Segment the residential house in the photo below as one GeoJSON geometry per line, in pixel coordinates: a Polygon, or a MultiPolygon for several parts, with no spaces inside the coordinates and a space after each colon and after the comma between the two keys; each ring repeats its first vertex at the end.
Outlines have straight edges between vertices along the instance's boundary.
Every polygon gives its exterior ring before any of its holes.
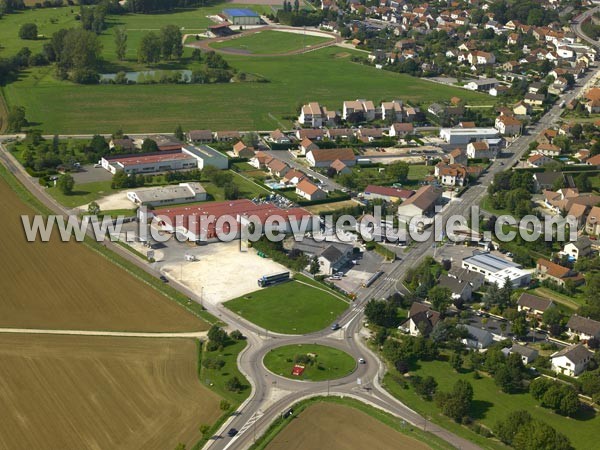
{"type": "Polygon", "coordinates": [[[370,121],[375,120],[375,108],[373,102],[361,99],[358,99],[354,101],[344,101],[343,104],[342,118],[345,120],[352,119],[352,117],[356,115],[363,118],[361,120],[370,121]]]}
{"type": "Polygon", "coordinates": [[[350,174],[353,172],[352,171],[345,163],[338,159],[337,159],[331,163],[330,168],[334,171],[336,175],[350,174]]]}
{"type": "Polygon", "coordinates": [[[300,142],[299,146],[300,154],[305,155],[310,151],[319,149],[318,145],[314,143],[314,142],[307,138],[305,138],[300,142]]]}
{"type": "Polygon", "coordinates": [[[435,166],[435,170],[434,175],[439,180],[442,185],[449,186],[463,186],[467,183],[468,177],[467,171],[466,167],[458,164],[450,164],[450,165],[440,162],[435,166]]]}
{"type": "Polygon", "coordinates": [[[561,172],[541,172],[533,174],[535,192],[539,192],[552,188],[557,179],[565,177],[561,172]]]}
{"type": "Polygon", "coordinates": [[[542,94],[538,94],[526,93],[523,102],[532,106],[538,106],[536,107],[542,106],[545,100],[545,96],[542,94]]]}
{"type": "Polygon", "coordinates": [[[424,186],[418,189],[417,192],[404,201],[397,209],[397,214],[401,217],[405,217],[426,216],[434,213],[436,204],[438,203],[442,195],[442,191],[434,186],[428,185],[429,186],[424,186]]]}
{"type": "Polygon", "coordinates": [[[388,133],[390,137],[396,137],[400,138],[405,136],[408,134],[413,134],[414,130],[414,127],[412,123],[395,123],[391,125],[388,133]]]}
{"type": "Polygon", "coordinates": [[[493,53],[475,50],[468,54],[468,60],[469,64],[474,65],[488,65],[495,64],[496,60],[495,56],[493,53]]]}
{"type": "Polygon", "coordinates": [[[357,131],[357,136],[361,141],[366,142],[371,142],[375,140],[381,139],[383,136],[383,130],[380,128],[372,128],[362,127],[357,131]]]}
{"type": "Polygon", "coordinates": [[[527,160],[527,165],[530,167],[540,167],[544,166],[544,165],[554,161],[552,158],[548,158],[548,157],[542,154],[536,154],[532,156],[530,156],[527,160]]]}
{"type": "Polygon", "coordinates": [[[450,164],[460,164],[465,165],[467,162],[467,157],[465,153],[459,148],[457,148],[448,153],[447,157],[450,164]]]}
{"type": "Polygon", "coordinates": [[[291,141],[289,137],[278,129],[276,130],[271,132],[269,136],[269,140],[274,143],[277,144],[286,145],[291,143],[291,141]]]}
{"type": "Polygon", "coordinates": [[[257,151],[254,155],[249,161],[249,164],[256,168],[261,170],[265,168],[267,163],[272,159],[273,159],[271,156],[266,153],[261,151],[257,151]]]}
{"type": "Polygon", "coordinates": [[[440,313],[431,309],[426,305],[414,301],[408,314],[408,318],[404,325],[408,330],[409,334],[412,336],[428,336],[435,326],[440,320],[440,313]]]}
{"type": "Polygon", "coordinates": [[[531,151],[533,152],[531,153],[540,154],[551,157],[556,156],[560,156],[561,152],[561,148],[555,145],[551,144],[548,144],[542,143],[537,146],[535,150],[531,151]]]}
{"type": "Polygon", "coordinates": [[[316,185],[310,181],[306,178],[304,178],[298,182],[295,190],[296,194],[310,201],[321,200],[327,198],[326,192],[321,189],[316,185]]]}
{"type": "Polygon", "coordinates": [[[580,316],[576,314],[573,314],[567,323],[567,335],[571,338],[575,338],[586,342],[592,339],[600,339],[600,322],[595,320],[580,316]]]}
{"type": "Polygon", "coordinates": [[[323,107],[317,102],[311,102],[302,106],[298,121],[302,126],[317,128],[324,126],[328,120],[328,113],[327,109],[323,107]]]}
{"type": "Polygon", "coordinates": [[[594,205],[591,209],[587,217],[585,228],[586,233],[593,236],[598,236],[600,233],[600,207],[594,205]]]}
{"type": "Polygon", "coordinates": [[[404,108],[402,100],[394,100],[390,102],[381,102],[381,114],[382,120],[389,121],[398,122],[402,122],[404,118],[404,108]]]}
{"type": "Polygon", "coordinates": [[[438,286],[448,288],[452,292],[452,296],[453,300],[457,300],[470,301],[472,297],[473,290],[471,285],[464,280],[452,277],[446,274],[442,274],[438,281],[438,286]]]}
{"type": "Polygon", "coordinates": [[[241,158],[246,158],[250,159],[250,158],[254,157],[255,152],[253,148],[248,146],[241,141],[238,141],[233,147],[233,152],[236,157],[241,158]]]}
{"type": "Polygon", "coordinates": [[[506,348],[501,351],[507,356],[510,354],[518,354],[521,358],[524,365],[530,364],[540,355],[536,349],[518,344],[514,343],[511,348],[506,348]]]}
{"type": "Polygon", "coordinates": [[[117,149],[117,151],[127,153],[134,152],[136,149],[135,142],[130,138],[127,137],[119,139],[112,139],[109,143],[109,148],[112,150],[117,149]]]}
{"type": "Polygon", "coordinates": [[[472,349],[481,350],[486,348],[493,343],[493,337],[491,333],[485,330],[469,325],[461,325],[459,326],[465,328],[468,334],[467,337],[463,338],[461,341],[463,344],[472,349]]]}
{"type": "Polygon", "coordinates": [[[517,302],[517,308],[519,312],[524,311],[528,316],[541,318],[546,311],[550,308],[554,306],[554,304],[552,300],[527,293],[522,293],[517,302]]]}
{"type": "Polygon", "coordinates": [[[514,105],[512,111],[517,117],[524,117],[529,115],[530,110],[530,106],[522,101],[520,101],[514,105]]]}
{"type": "Polygon", "coordinates": [[[600,167],[600,154],[599,154],[588,158],[585,163],[586,165],[591,166],[598,168],[600,167]]]}
{"type": "Polygon", "coordinates": [[[319,141],[323,139],[325,135],[325,131],[322,129],[316,129],[306,128],[304,129],[300,129],[296,130],[296,138],[300,140],[307,138],[313,141],[319,141]]]}
{"type": "Polygon", "coordinates": [[[478,291],[483,285],[485,281],[484,275],[464,269],[458,266],[453,265],[448,273],[449,276],[458,280],[464,282],[468,283],[471,287],[473,292],[478,291]]]}
{"type": "Polygon", "coordinates": [[[279,178],[282,178],[291,168],[284,162],[275,158],[273,158],[267,162],[266,166],[270,174],[279,178]]]}
{"type": "Polygon", "coordinates": [[[213,134],[211,130],[192,130],[188,132],[188,140],[193,143],[208,143],[212,142],[213,138],[213,134]]]}
{"type": "Polygon", "coordinates": [[[230,141],[239,140],[241,139],[241,134],[237,131],[217,131],[214,135],[215,140],[219,142],[226,142],[230,141]]]}
{"type": "Polygon", "coordinates": [[[312,150],[306,154],[306,159],[311,167],[329,167],[335,160],[339,160],[349,167],[355,166],[356,160],[353,150],[349,148],[338,148],[334,149],[322,149],[312,150]]]}
{"type": "Polygon", "coordinates": [[[294,243],[293,248],[302,252],[311,258],[316,257],[318,258],[321,273],[328,275],[338,272],[352,260],[353,252],[353,246],[348,244],[336,242],[322,241],[317,241],[311,238],[305,238],[294,243]]]}
{"type": "Polygon", "coordinates": [[[584,281],[583,277],[577,274],[571,269],[567,268],[543,258],[537,259],[536,272],[537,277],[541,280],[549,280],[563,287],[567,281],[572,281],[575,285],[580,284],[584,281]]]}
{"type": "Polygon", "coordinates": [[[553,371],[557,373],[573,377],[577,376],[586,369],[594,354],[581,343],[580,344],[569,346],[551,355],[551,366],[553,371]]]}
{"type": "Polygon", "coordinates": [[[573,242],[569,242],[564,245],[562,253],[568,256],[570,260],[577,261],[580,257],[584,257],[590,255],[592,251],[590,239],[586,236],[580,236],[577,240],[573,242]]]}
{"type": "Polygon", "coordinates": [[[296,186],[300,181],[306,177],[306,175],[302,172],[296,169],[291,168],[293,169],[288,170],[284,176],[283,175],[282,181],[288,185],[292,186],[296,186]]]}
{"type": "Polygon", "coordinates": [[[467,89],[474,91],[487,92],[491,89],[495,87],[499,84],[499,80],[492,78],[480,78],[482,79],[477,79],[469,81],[464,87],[467,89]]]}
{"type": "Polygon", "coordinates": [[[515,136],[521,134],[522,126],[522,122],[511,116],[501,115],[496,118],[495,123],[495,127],[501,135],[510,136],[515,136]]]}
{"type": "Polygon", "coordinates": [[[472,142],[467,145],[467,151],[466,151],[468,159],[481,159],[486,158],[491,159],[495,157],[495,151],[491,150],[489,144],[485,141],[479,141],[475,142],[472,142]]]}

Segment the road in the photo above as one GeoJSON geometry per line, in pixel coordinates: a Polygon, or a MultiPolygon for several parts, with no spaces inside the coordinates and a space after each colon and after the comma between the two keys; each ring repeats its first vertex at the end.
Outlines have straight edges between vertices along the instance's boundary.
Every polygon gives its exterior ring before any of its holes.
{"type": "MultiPolygon", "coordinates": [[[[363,326],[362,320],[365,303],[372,298],[384,298],[397,291],[403,291],[401,281],[409,268],[416,266],[425,256],[434,254],[432,242],[414,243],[403,255],[401,262],[383,266],[385,274],[370,287],[361,290],[356,301],[338,320],[343,329],[334,331],[328,329],[302,336],[275,335],[257,327],[221,306],[207,305],[208,311],[226,323],[229,329],[238,329],[247,337],[248,345],[238,358],[238,365],[252,386],[252,393],[204,448],[210,450],[247,449],[257,437],[261,435],[276,418],[292,405],[302,399],[317,395],[333,395],[353,397],[396,415],[414,426],[435,434],[458,449],[476,450],[478,446],[430,422],[394,398],[381,387],[380,382],[385,372],[385,368],[376,355],[364,345],[362,332],[363,326]],[[314,343],[333,346],[347,352],[356,359],[364,358],[367,364],[358,364],[355,372],[344,378],[329,382],[305,382],[287,379],[271,373],[262,365],[263,356],[274,347],[300,343],[314,343]],[[226,437],[226,430],[234,427],[240,432],[233,438],[226,437]]],[[[495,174],[515,164],[540,132],[557,121],[562,110],[554,105],[539,122],[513,143],[508,150],[508,157],[495,162],[477,184],[471,187],[458,199],[450,201],[439,215],[445,220],[452,215],[466,212],[471,206],[479,204],[495,174]]],[[[49,208],[57,213],[65,215],[69,212],[57,203],[25,172],[4,147],[0,144],[0,160],[33,194],[49,208]]],[[[149,265],[118,245],[106,242],[107,247],[154,276],[159,276],[149,265]]],[[[584,90],[587,83],[597,72],[592,69],[573,91],[562,98],[567,102],[584,90]]],[[[199,304],[201,299],[176,281],[171,279],[172,284],[199,304]]]]}

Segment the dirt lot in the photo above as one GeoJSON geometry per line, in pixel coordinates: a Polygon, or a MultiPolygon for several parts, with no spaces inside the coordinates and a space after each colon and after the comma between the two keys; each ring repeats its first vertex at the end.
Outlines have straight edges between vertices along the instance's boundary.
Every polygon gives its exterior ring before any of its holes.
{"type": "Polygon", "coordinates": [[[337,210],[343,208],[356,206],[358,203],[353,200],[345,200],[343,201],[310,206],[304,208],[308,210],[308,211],[314,214],[326,213],[337,210]]]}
{"type": "Polygon", "coordinates": [[[200,247],[190,247],[188,253],[192,254],[199,259],[193,262],[168,262],[163,265],[163,271],[173,278],[181,282],[195,292],[203,295],[203,299],[214,304],[223,302],[258,290],[257,279],[264,275],[289,270],[269,259],[261,258],[252,248],[246,252],[240,252],[240,245],[238,241],[226,243],[213,243],[200,247]],[[231,281],[234,275],[235,281],[231,281]]]}
{"type": "Polygon", "coordinates": [[[431,448],[423,443],[398,432],[365,413],[350,407],[328,403],[316,403],[305,410],[276,436],[274,440],[265,448],[269,450],[319,450],[324,449],[347,450],[361,450],[367,448],[381,450],[425,450],[431,448]]]}
{"type": "Polygon", "coordinates": [[[2,291],[0,306],[0,327],[100,330],[141,331],[189,331],[207,329],[207,324],[199,320],[152,288],[126,273],[120,268],[82,244],[76,243],[62,243],[56,235],[47,243],[27,243],[19,215],[32,213],[0,177],[0,209],[4,216],[0,246],[0,284],[2,291]]]}
{"type": "Polygon", "coordinates": [[[149,339],[94,337],[0,335],[0,448],[21,449],[75,449],[173,449],[180,442],[185,443],[189,449],[200,437],[198,426],[203,423],[212,424],[220,414],[218,396],[202,386],[197,377],[196,343],[190,339],[149,339]]]}

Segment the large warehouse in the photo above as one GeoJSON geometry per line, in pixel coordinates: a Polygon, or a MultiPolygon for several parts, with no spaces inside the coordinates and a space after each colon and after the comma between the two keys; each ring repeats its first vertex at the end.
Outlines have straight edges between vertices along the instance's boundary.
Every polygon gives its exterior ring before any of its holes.
{"type": "Polygon", "coordinates": [[[233,25],[259,25],[261,21],[259,14],[250,9],[223,9],[223,15],[226,19],[229,22],[233,25]]]}
{"type": "Polygon", "coordinates": [[[487,252],[474,252],[473,256],[462,259],[462,268],[484,275],[485,279],[488,283],[497,283],[500,287],[504,285],[506,278],[509,278],[514,287],[526,286],[531,280],[531,274],[523,270],[520,265],[499,257],[487,252]]]}
{"type": "Polygon", "coordinates": [[[245,226],[249,221],[253,216],[264,226],[269,217],[277,216],[283,219],[282,228],[287,232],[292,232],[291,222],[301,222],[306,217],[307,231],[311,231],[312,215],[305,209],[301,208],[281,209],[271,203],[265,203],[257,204],[247,199],[220,202],[213,202],[195,206],[168,208],[160,209],[148,212],[149,216],[139,218],[143,220],[154,217],[158,220],[160,229],[169,233],[178,233],[193,242],[216,242],[224,234],[233,234],[236,239],[240,237],[240,223],[245,226]],[[232,219],[233,223],[225,219],[232,219]]]}
{"type": "Polygon", "coordinates": [[[198,168],[198,161],[196,157],[190,154],[179,151],[164,151],[151,153],[111,156],[103,157],[101,161],[102,167],[114,174],[118,171],[123,171],[128,174],[135,173],[149,173],[198,168]]]}
{"type": "Polygon", "coordinates": [[[444,139],[448,144],[457,145],[465,145],[471,142],[480,141],[486,139],[495,139],[499,137],[498,131],[494,128],[440,128],[440,138],[444,139]]]}

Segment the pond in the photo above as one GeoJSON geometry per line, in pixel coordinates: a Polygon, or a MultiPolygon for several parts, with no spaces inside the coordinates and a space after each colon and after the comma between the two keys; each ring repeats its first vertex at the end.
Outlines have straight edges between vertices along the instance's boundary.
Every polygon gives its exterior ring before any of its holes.
{"type": "MultiPolygon", "coordinates": [[[[171,77],[178,74],[184,82],[189,83],[192,75],[192,70],[160,71],[149,70],[147,71],[125,72],[125,77],[129,83],[159,82],[164,77],[171,77]]],[[[107,83],[114,82],[117,77],[117,73],[108,73],[106,74],[100,74],[100,83],[107,83]]]]}

